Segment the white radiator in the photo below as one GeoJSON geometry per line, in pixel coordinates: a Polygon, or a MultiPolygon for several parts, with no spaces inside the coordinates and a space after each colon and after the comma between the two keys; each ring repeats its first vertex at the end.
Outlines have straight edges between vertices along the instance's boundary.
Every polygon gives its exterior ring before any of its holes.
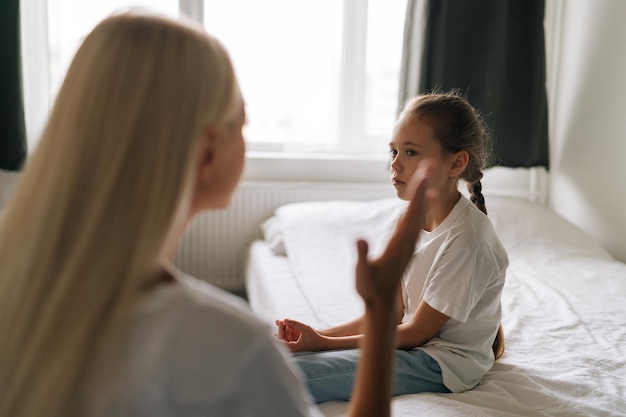
{"type": "Polygon", "coordinates": [[[224,210],[207,212],[198,216],[189,227],[180,244],[175,262],[178,268],[191,275],[223,288],[231,290],[240,290],[245,287],[244,274],[249,246],[254,239],[261,238],[260,224],[272,215],[276,208],[287,203],[316,200],[354,200],[365,201],[395,196],[395,191],[389,183],[272,182],[255,182],[247,181],[240,184],[230,207],[224,210]]]}

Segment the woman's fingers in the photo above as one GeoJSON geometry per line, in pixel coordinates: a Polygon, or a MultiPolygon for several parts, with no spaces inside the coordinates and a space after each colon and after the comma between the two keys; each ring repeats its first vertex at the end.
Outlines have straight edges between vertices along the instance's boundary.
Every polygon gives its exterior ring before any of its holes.
{"type": "Polygon", "coordinates": [[[369,275],[368,273],[369,263],[368,259],[369,245],[365,240],[359,239],[357,242],[357,251],[358,255],[357,262],[356,270],[357,276],[362,274],[369,275]]]}
{"type": "Polygon", "coordinates": [[[357,290],[366,304],[374,302],[395,303],[397,291],[397,286],[408,263],[413,255],[418,237],[424,221],[429,188],[429,181],[434,168],[433,164],[427,160],[422,162],[408,184],[413,194],[407,209],[399,220],[383,254],[377,259],[371,261],[367,259],[368,253],[368,243],[362,240],[357,241],[358,256],[356,269],[357,279],[357,290]]]}
{"type": "Polygon", "coordinates": [[[357,242],[357,251],[358,255],[356,267],[356,288],[358,293],[366,304],[370,302],[372,297],[376,291],[377,283],[373,281],[377,278],[373,274],[371,262],[368,259],[369,246],[365,240],[359,239],[357,242]]]}
{"type": "Polygon", "coordinates": [[[424,160],[420,165],[411,179],[408,184],[409,189],[414,193],[406,210],[399,220],[396,228],[382,257],[389,257],[404,270],[404,268],[414,253],[415,245],[424,221],[427,201],[433,198],[433,193],[429,189],[430,177],[434,169],[433,163],[428,160],[424,160]]]}
{"type": "Polygon", "coordinates": [[[415,223],[415,219],[419,227],[421,224],[425,208],[425,196],[429,186],[430,178],[435,168],[435,162],[428,159],[422,161],[416,171],[407,184],[409,195],[412,195],[411,200],[407,209],[407,212],[413,214],[420,214],[421,219],[414,216],[407,217],[415,223]]]}

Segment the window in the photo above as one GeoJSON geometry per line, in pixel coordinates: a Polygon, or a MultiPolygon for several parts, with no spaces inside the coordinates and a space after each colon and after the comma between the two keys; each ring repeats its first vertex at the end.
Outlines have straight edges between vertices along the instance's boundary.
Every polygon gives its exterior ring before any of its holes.
{"type": "Polygon", "coordinates": [[[83,39],[96,24],[110,14],[130,7],[139,8],[144,7],[174,17],[178,16],[178,0],[105,0],[95,1],[73,0],[47,0],[47,8],[49,72],[49,89],[50,97],[54,98],[62,82],[70,62],[83,39]]]}
{"type": "Polygon", "coordinates": [[[131,6],[141,6],[177,17],[179,8],[205,10],[197,19],[202,20],[207,30],[223,42],[231,54],[247,105],[249,121],[245,131],[249,150],[263,152],[296,152],[368,154],[384,152],[396,116],[403,26],[406,1],[366,0],[317,0],[313,2],[290,0],[116,0],[85,2],[81,0],[48,0],[49,85],[50,97],[55,96],[71,59],[85,34],[101,19],[113,12],[131,6]]]}
{"type": "Polygon", "coordinates": [[[247,105],[249,120],[246,133],[249,149],[254,151],[370,154],[384,152],[396,117],[404,17],[407,1],[365,0],[318,0],[311,2],[288,0],[204,0],[204,26],[225,44],[233,60],[247,105]]]}
{"type": "Polygon", "coordinates": [[[30,0],[21,3],[23,61],[26,120],[30,149],[35,147],[49,110],[71,60],[83,37],[103,18],[116,11],[130,7],[143,7],[176,17],[183,10],[221,40],[230,51],[248,107],[249,121],[245,131],[248,144],[248,163],[244,178],[255,180],[389,181],[386,171],[387,145],[396,115],[404,19],[407,0],[317,0],[313,2],[298,0],[95,0],[30,0]]]}

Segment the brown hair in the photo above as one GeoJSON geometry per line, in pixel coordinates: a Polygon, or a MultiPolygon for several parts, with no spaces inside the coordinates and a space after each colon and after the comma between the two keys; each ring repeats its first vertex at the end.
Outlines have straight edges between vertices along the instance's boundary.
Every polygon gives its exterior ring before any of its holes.
{"type": "Polygon", "coordinates": [[[469,162],[461,177],[467,184],[471,200],[483,213],[487,214],[481,181],[484,169],[488,166],[489,145],[487,129],[480,115],[468,101],[455,91],[446,93],[434,93],[417,96],[407,102],[401,114],[422,119],[434,130],[436,138],[446,152],[453,153],[465,150],[469,155],[469,162]]]}
{"type": "MultiPolygon", "coordinates": [[[[437,139],[445,152],[453,153],[465,150],[469,156],[468,164],[460,178],[466,182],[471,201],[486,215],[487,211],[482,189],[483,170],[489,166],[490,143],[487,127],[478,111],[462,96],[456,90],[445,93],[433,93],[416,96],[407,102],[404,107],[401,116],[418,117],[430,126],[433,130],[437,139]]],[[[504,354],[504,336],[502,326],[500,325],[492,346],[496,360],[504,354]]]]}

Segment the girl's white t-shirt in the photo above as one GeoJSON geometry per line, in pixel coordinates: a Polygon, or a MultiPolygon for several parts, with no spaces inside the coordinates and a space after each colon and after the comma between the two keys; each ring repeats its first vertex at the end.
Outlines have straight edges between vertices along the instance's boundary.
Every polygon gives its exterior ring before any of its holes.
{"type": "Polygon", "coordinates": [[[268,325],[254,316],[243,301],[202,281],[177,273],[178,280],[161,286],[145,294],[130,320],[127,336],[108,343],[95,361],[81,415],[98,417],[111,416],[153,417],[182,416],[321,416],[319,410],[315,407],[299,373],[287,359],[289,353],[272,336],[268,325]]]}
{"type": "Polygon", "coordinates": [[[501,295],[505,281],[505,272],[508,265],[508,256],[497,236],[489,219],[465,197],[461,197],[445,220],[432,232],[422,231],[417,246],[416,253],[403,278],[402,287],[405,323],[414,314],[418,305],[422,299],[430,306],[450,318],[436,336],[420,348],[436,360],[441,368],[443,381],[447,388],[454,392],[462,392],[476,386],[494,363],[492,347],[501,319],[501,295]]]}

